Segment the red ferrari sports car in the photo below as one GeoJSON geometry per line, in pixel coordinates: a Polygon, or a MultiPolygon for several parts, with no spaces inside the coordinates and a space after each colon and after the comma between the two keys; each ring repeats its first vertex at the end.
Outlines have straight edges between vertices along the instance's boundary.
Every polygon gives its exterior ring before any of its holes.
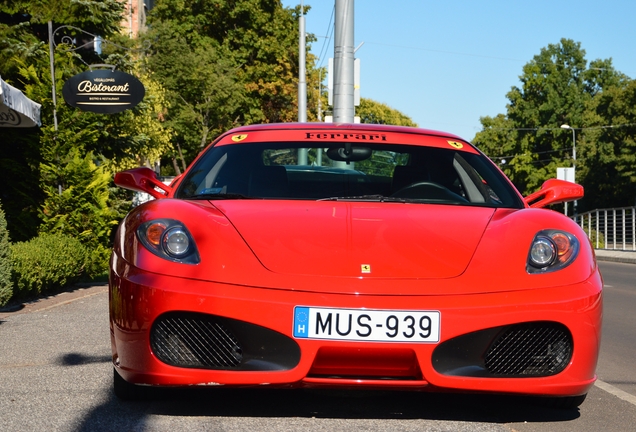
{"type": "Polygon", "coordinates": [[[456,136],[424,129],[377,125],[308,123],[245,126],[225,133],[205,149],[182,175],[166,186],[148,167],[117,173],[116,185],[152,195],[155,199],[134,208],[121,223],[115,238],[110,271],[110,323],[116,396],[136,398],[146,386],[252,386],[405,389],[430,391],[489,392],[543,396],[563,407],[579,406],[594,381],[601,334],[602,280],[588,237],[576,223],[558,212],[541,207],[582,198],[582,186],[552,178],[539,191],[523,198],[498,167],[474,146],[456,136]]]}

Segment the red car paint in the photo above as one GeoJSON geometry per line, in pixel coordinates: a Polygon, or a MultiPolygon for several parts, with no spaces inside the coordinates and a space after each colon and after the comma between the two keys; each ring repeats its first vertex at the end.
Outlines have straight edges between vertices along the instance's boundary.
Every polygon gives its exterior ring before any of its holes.
{"type": "MultiPolygon", "coordinates": [[[[209,385],[266,385],[286,387],[355,387],[498,392],[558,397],[584,396],[593,383],[600,342],[602,311],[602,280],[587,235],[569,217],[540,207],[583,197],[581,186],[552,179],[525,201],[497,168],[471,144],[453,135],[419,129],[372,125],[282,124],[242,127],[222,135],[169,187],[158,181],[152,171],[144,168],[117,174],[115,181],[119,186],[149,193],[157,199],[134,208],[121,224],[115,240],[110,270],[110,319],[117,392],[124,398],[135,383],[162,386],[209,385]],[[412,189],[435,190],[431,201],[401,189],[393,195],[320,195],[320,188],[273,197],[230,197],[219,183],[226,162],[220,157],[214,166],[206,161],[211,152],[271,147],[278,146],[253,162],[227,154],[226,159],[247,170],[274,165],[279,151],[293,160],[296,147],[335,157],[356,158],[353,165],[338,161],[345,170],[354,165],[359,171],[339,171],[331,165],[302,164],[286,165],[289,191],[316,178],[325,179],[325,190],[332,187],[336,178],[352,190],[391,186],[390,174],[364,171],[368,149],[376,157],[402,154],[413,165],[419,150],[453,156],[463,189],[451,193],[424,180],[412,189]],[[185,321],[219,317],[236,331],[238,364],[223,366],[172,364],[156,352],[157,347],[187,336],[187,330],[153,336],[158,320],[173,313],[185,313],[185,321]],[[417,311],[440,313],[438,342],[407,342],[296,337],[295,307],[338,309],[336,331],[351,331],[352,310],[362,325],[385,311],[416,311],[398,324],[398,317],[372,322],[390,334],[401,332],[410,337],[417,311]],[[522,346],[510,349],[525,356],[526,369],[506,372],[488,364],[507,331],[536,331],[564,333],[561,341],[545,343],[544,352],[526,355],[522,346]],[[166,219],[184,227],[198,254],[193,264],[152,251],[140,238],[140,226],[146,222],[166,219]],[[547,231],[567,234],[575,251],[573,259],[537,270],[529,264],[531,244],[547,231]],[[249,348],[252,330],[272,336],[270,351],[258,355],[258,348],[249,348]],[[466,162],[473,159],[488,172],[473,173],[466,162]],[[457,354],[465,344],[468,354],[457,354]],[[564,362],[554,370],[550,363],[564,362]],[[197,170],[210,173],[198,177],[197,170]]],[[[182,340],[174,345],[175,356],[200,356],[182,340]]],[[[316,324],[316,331],[326,337],[328,324],[316,324]]],[[[236,187],[251,191],[253,187],[236,180],[236,187]]],[[[240,174],[238,167],[226,174],[240,174]]],[[[436,169],[427,161],[429,172],[436,169]]]]}

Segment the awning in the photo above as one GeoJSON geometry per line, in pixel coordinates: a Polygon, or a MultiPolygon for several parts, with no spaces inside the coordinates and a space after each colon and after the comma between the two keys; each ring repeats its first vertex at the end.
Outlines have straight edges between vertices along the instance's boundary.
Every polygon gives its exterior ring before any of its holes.
{"type": "Polygon", "coordinates": [[[22,91],[8,84],[0,78],[0,127],[30,127],[41,126],[40,115],[41,105],[31,100],[24,95],[22,91]]]}

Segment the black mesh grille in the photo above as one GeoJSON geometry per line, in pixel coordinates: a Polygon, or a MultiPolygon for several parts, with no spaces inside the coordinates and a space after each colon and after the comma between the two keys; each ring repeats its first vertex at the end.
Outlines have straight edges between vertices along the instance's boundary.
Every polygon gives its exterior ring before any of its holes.
{"type": "Polygon", "coordinates": [[[512,326],[493,342],[486,354],[485,361],[485,367],[492,375],[517,376],[547,376],[559,373],[568,365],[572,356],[573,346],[571,335],[565,326],[557,323],[543,322],[537,322],[512,326]]]}
{"type": "Polygon", "coordinates": [[[150,337],[152,350],[157,357],[162,361],[173,366],[199,368],[228,369],[236,368],[241,362],[243,356],[241,347],[237,339],[231,331],[213,316],[182,313],[184,314],[170,314],[160,317],[153,326],[150,337]]]}

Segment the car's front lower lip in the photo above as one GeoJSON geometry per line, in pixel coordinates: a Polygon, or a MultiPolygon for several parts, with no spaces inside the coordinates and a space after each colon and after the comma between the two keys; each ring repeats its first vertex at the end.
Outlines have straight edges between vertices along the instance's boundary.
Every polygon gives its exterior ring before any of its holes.
{"type": "MultiPolygon", "coordinates": [[[[337,295],[265,289],[182,279],[135,271],[129,267],[123,276],[112,272],[110,294],[111,331],[114,361],[121,375],[130,382],[157,385],[250,385],[351,387],[358,386],[433,390],[443,388],[449,389],[549,395],[576,395],[585,393],[594,381],[600,338],[600,325],[602,310],[601,281],[598,273],[583,283],[557,288],[475,295],[421,296],[381,296],[337,295]],[[462,369],[433,363],[446,360],[435,350],[453,339],[475,332],[527,322],[560,323],[571,333],[573,350],[571,359],[562,372],[546,376],[493,376],[483,372],[474,375],[458,373],[462,369]],[[293,309],[298,305],[357,309],[436,310],[441,312],[441,338],[439,343],[407,343],[339,341],[294,338],[292,334],[293,309]],[[234,335],[242,346],[249,345],[247,352],[248,361],[218,367],[170,361],[170,354],[160,353],[150,339],[163,318],[184,317],[213,317],[246,324],[245,332],[234,335]],[[248,339],[254,328],[260,328],[260,337],[248,339]]],[[[461,345],[449,347],[451,351],[461,349],[461,345]]],[[[170,338],[164,334],[163,345],[170,338]]],[[[225,354],[232,354],[230,345],[225,354]]]]}

